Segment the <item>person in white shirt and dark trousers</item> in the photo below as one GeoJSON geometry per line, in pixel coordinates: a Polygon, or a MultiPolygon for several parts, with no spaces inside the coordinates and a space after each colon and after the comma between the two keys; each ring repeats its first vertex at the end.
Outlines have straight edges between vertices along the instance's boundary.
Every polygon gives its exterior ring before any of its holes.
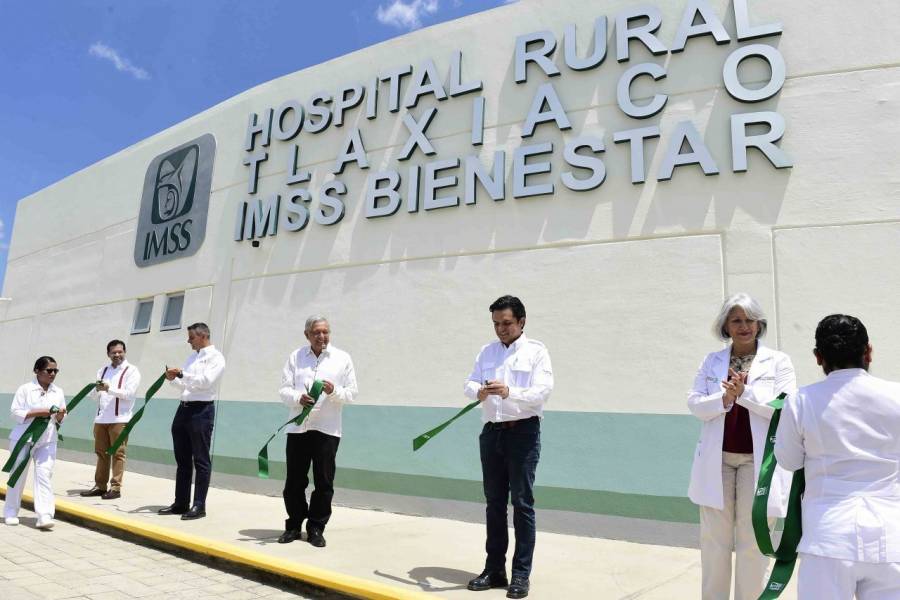
{"type": "Polygon", "coordinates": [[[302,522],[306,519],[307,541],[315,547],[324,547],[326,542],[323,534],[332,512],[333,485],[336,468],[336,455],[342,433],[342,406],[353,401],[358,392],[355,373],[350,355],[330,344],[330,325],[326,318],[315,314],[306,320],[304,334],[310,344],[293,351],[285,363],[279,392],[282,400],[290,409],[290,418],[298,417],[305,406],[313,407],[305,421],[299,425],[293,424],[287,427],[286,458],[287,475],[283,495],[287,516],[285,531],[278,539],[278,543],[289,543],[301,537],[302,522]],[[316,379],[323,382],[323,392],[316,402],[308,393],[316,379]],[[314,489],[307,504],[306,494],[310,464],[313,472],[314,489]]]}
{"type": "Polygon", "coordinates": [[[836,314],[825,317],[816,328],[814,353],[826,376],[824,380],[801,388],[795,396],[787,399],[776,434],[774,453],[779,465],[792,471],[804,468],[806,485],[802,503],[802,537],[798,547],[800,559],[798,586],[800,600],[868,600],[900,600],[900,384],[877,378],[867,372],[873,356],[865,326],[855,317],[836,314]]]}
{"type": "Polygon", "coordinates": [[[84,497],[98,496],[106,500],[115,499],[121,497],[121,487],[125,469],[127,438],[121,444],[112,457],[108,456],[107,451],[123,431],[127,423],[131,419],[137,391],[141,378],[138,368],[127,361],[125,342],[116,339],[109,342],[106,347],[110,362],[98,371],[96,389],[90,394],[99,402],[93,430],[97,460],[94,487],[79,494],[84,497]],[[112,467],[112,476],[110,479],[110,467],[112,467]]]}
{"type": "MultiPolygon", "coordinates": [[[[34,464],[35,479],[34,486],[34,508],[37,515],[37,528],[50,529],[54,526],[55,503],[51,480],[57,447],[57,427],[66,414],[64,391],[53,383],[59,370],[54,358],[41,355],[34,364],[35,380],[18,387],[11,405],[11,415],[16,424],[9,435],[11,451],[35,418],[51,417],[50,423],[39,439],[35,441],[31,449],[31,460],[34,464]],[[51,412],[54,406],[59,412],[51,412]]],[[[4,509],[5,525],[19,525],[18,513],[21,505],[22,493],[29,469],[27,465],[14,486],[7,488],[4,509]]],[[[19,465],[28,449],[27,445],[21,452],[15,464],[19,465]]]]}
{"type": "Polygon", "coordinates": [[[215,403],[226,364],[224,356],[211,344],[209,327],[204,323],[194,323],[188,327],[188,342],[194,351],[189,357],[182,368],[166,368],[166,379],[181,392],[181,402],[174,417],[171,430],[177,468],[176,477],[175,500],[173,504],[160,510],[159,514],[181,514],[182,521],[201,518],[206,515],[206,500],[211,474],[210,450],[215,416],[215,403]],[[193,505],[190,503],[192,474],[194,479],[193,505]]]}
{"type": "Polygon", "coordinates": [[[485,345],[478,354],[473,369],[464,386],[464,392],[467,397],[481,401],[483,428],[479,440],[486,508],[486,558],[484,571],[468,583],[468,590],[482,591],[498,587],[507,587],[507,598],[525,598],[529,591],[536,532],[533,489],[535,474],[540,455],[540,423],[543,416],[543,406],[548,400],[554,384],[549,353],[543,344],[524,335],[526,311],[520,299],[507,295],[499,298],[489,306],[497,341],[485,345]],[[515,541],[510,580],[506,577],[506,554],[508,550],[507,506],[511,496],[515,541]]]}
{"type": "MultiPolygon", "coordinates": [[[[701,595],[702,600],[722,600],[730,597],[734,570],[734,600],[757,600],[766,583],[769,559],[760,552],[753,531],[751,511],[769,425],[774,409],[767,405],[781,393],[793,393],[796,389],[795,373],[791,360],[786,354],[766,347],[761,341],[767,330],[767,320],[758,302],[746,293],[738,293],[724,300],[713,326],[713,334],[721,340],[731,342],[726,348],[708,354],[697,371],[687,402],[690,412],[702,421],[700,437],[695,450],[688,493],[690,499],[700,507],[701,595]]],[[[786,514],[790,474],[782,469],[775,469],[766,513],[773,520],[786,514]]]]}

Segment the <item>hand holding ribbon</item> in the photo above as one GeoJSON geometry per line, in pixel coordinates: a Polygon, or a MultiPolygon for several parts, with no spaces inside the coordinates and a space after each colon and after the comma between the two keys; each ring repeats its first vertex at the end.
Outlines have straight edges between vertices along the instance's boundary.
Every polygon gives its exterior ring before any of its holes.
{"type": "Polygon", "coordinates": [[[258,454],[258,476],[261,478],[269,478],[268,445],[274,438],[279,433],[289,424],[293,424],[300,425],[307,418],[324,389],[324,382],[315,379],[307,394],[313,400],[313,404],[309,405],[304,405],[299,415],[289,420],[280,426],[270,437],[265,443],[258,454]]]}
{"type": "Polygon", "coordinates": [[[33,446],[46,430],[53,416],[61,410],[55,405],[49,409],[48,417],[35,417],[20,437],[13,448],[7,461],[1,471],[11,473],[7,483],[8,488],[14,487],[27,466],[30,459],[33,446]],[[16,464],[17,459],[27,444],[27,448],[21,461],[16,464]]]}
{"type": "Polygon", "coordinates": [[[782,393],[776,399],[769,403],[775,410],[770,422],[759,475],[759,479],[752,507],[752,521],[757,543],[762,554],[776,559],[768,582],[758,600],[773,600],[779,596],[791,578],[797,557],[797,548],[802,534],[801,521],[801,499],[805,486],[804,469],[797,470],[793,475],[787,510],[781,539],[777,550],[773,546],[768,525],[767,507],[771,484],[777,462],[774,455],[774,446],[777,429],[786,394],[782,393]]]}

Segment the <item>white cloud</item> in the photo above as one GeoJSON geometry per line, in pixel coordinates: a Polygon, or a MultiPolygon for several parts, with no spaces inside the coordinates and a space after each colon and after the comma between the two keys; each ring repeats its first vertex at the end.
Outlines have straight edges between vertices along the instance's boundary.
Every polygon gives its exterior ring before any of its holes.
{"type": "Polygon", "coordinates": [[[144,69],[133,64],[127,59],[123,57],[114,49],[100,42],[96,42],[89,47],[89,55],[110,61],[118,71],[127,73],[136,79],[141,80],[146,80],[150,79],[149,73],[144,69]]]}
{"type": "Polygon", "coordinates": [[[7,250],[9,246],[6,238],[5,227],[5,223],[0,219],[0,250],[7,250]]]}
{"type": "Polygon", "coordinates": [[[402,0],[394,0],[388,6],[379,5],[376,11],[376,17],[379,22],[399,28],[412,29],[420,28],[422,24],[421,19],[423,15],[436,13],[440,5],[438,0],[413,0],[406,2],[402,0]]]}

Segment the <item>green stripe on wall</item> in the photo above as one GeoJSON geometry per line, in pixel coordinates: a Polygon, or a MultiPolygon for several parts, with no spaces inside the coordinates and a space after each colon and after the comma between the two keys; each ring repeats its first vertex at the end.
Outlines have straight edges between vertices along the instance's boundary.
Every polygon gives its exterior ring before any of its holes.
{"type": "MultiPolygon", "coordinates": [[[[542,424],[542,453],[537,475],[536,501],[539,508],[679,522],[698,522],[697,508],[685,498],[692,454],[700,426],[691,416],[548,411],[542,424]]],[[[337,486],[357,490],[476,502],[483,502],[477,440],[481,425],[476,411],[464,417],[416,453],[411,452],[412,438],[452,415],[456,409],[388,406],[349,405],[344,410],[344,431],[338,454],[337,486]]],[[[216,472],[255,477],[258,447],[286,417],[286,408],[274,402],[220,402],[215,431],[213,468],[216,472]]],[[[170,399],[155,399],[131,437],[128,452],[132,459],[174,465],[169,428],[178,403],[170,399]]],[[[67,440],[60,447],[92,454],[92,413],[87,402],[68,418],[62,430],[67,440]]],[[[284,478],[284,441],[282,435],[270,444],[271,474],[275,480],[284,478]]],[[[11,400],[11,394],[1,394],[0,401],[11,400]]],[[[0,431],[8,436],[10,421],[0,431]]]]}

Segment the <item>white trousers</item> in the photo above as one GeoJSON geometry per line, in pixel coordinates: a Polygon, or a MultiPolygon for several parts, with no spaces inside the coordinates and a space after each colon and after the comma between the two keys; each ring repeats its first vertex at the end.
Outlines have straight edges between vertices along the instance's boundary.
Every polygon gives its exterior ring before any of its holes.
{"type": "MultiPolygon", "coordinates": [[[[57,444],[53,443],[36,445],[33,449],[31,462],[34,464],[35,480],[33,489],[35,513],[46,518],[53,518],[55,511],[55,500],[51,484],[52,471],[56,456],[57,444]]],[[[17,517],[21,504],[22,492],[28,476],[29,467],[27,466],[13,488],[7,488],[4,509],[4,518],[17,517]]],[[[24,447],[20,454],[19,461],[24,457],[26,450],[24,447]]],[[[10,441],[10,450],[14,448],[15,442],[10,441]]],[[[2,476],[7,477],[6,472],[2,476]]]]}
{"type": "Polygon", "coordinates": [[[857,600],[900,600],[900,563],[868,563],[823,557],[809,554],[800,554],[800,563],[798,579],[798,600],[851,600],[856,595],[857,600]]]}
{"type": "Polygon", "coordinates": [[[720,510],[705,506],[700,506],[700,514],[702,581],[702,600],[728,600],[731,593],[732,551],[735,555],[734,600],[757,600],[767,581],[769,561],[758,549],[753,531],[751,513],[756,484],[752,454],[740,454],[723,452],[722,474],[724,498],[724,509],[720,510]]]}

